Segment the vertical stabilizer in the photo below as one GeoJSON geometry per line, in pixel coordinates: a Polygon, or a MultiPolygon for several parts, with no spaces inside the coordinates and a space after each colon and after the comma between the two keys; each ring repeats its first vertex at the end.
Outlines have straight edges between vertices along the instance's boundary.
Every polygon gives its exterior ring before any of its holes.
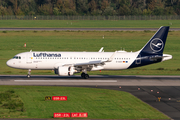
{"type": "Polygon", "coordinates": [[[168,34],[169,28],[169,26],[163,26],[159,28],[159,29],[154,35],[148,42],[140,51],[140,54],[143,56],[149,54],[163,54],[164,46],[165,48],[166,39],[168,34]]]}
{"type": "MultiPolygon", "coordinates": [[[[166,40],[168,34],[169,28],[169,26],[163,26],[159,28],[159,29],[147,43],[139,52],[135,60],[129,67],[130,68],[138,67],[151,64],[160,62],[166,59],[164,59],[163,51],[165,46],[166,40]]],[[[168,59],[170,59],[173,57],[171,56],[170,55],[168,59]]]]}

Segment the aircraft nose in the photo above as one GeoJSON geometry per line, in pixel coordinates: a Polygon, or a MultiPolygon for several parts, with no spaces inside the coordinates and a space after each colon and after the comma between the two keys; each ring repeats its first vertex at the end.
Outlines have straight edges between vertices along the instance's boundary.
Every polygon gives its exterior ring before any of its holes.
{"type": "Polygon", "coordinates": [[[7,66],[11,67],[12,65],[12,61],[10,60],[9,59],[6,63],[7,66]]]}

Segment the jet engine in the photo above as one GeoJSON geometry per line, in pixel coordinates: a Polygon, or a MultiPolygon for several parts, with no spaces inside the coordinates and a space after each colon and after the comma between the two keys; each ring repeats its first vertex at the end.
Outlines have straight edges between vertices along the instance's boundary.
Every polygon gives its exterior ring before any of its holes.
{"type": "Polygon", "coordinates": [[[65,66],[61,67],[57,67],[59,68],[54,70],[56,75],[57,74],[60,76],[69,76],[73,75],[76,71],[74,67],[65,66]]]}

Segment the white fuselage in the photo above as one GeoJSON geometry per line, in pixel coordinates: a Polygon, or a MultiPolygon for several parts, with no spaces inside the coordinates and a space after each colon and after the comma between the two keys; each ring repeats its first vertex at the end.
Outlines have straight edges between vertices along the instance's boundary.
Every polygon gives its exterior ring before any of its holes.
{"type": "MultiPolygon", "coordinates": [[[[15,59],[17,58],[10,59],[7,63],[7,65],[14,68],[23,69],[37,69],[42,70],[40,69],[50,70],[55,69],[66,64],[71,64],[84,63],[94,61],[106,61],[110,58],[113,53],[114,52],[26,52],[18,54],[16,56],[21,58],[15,59]]],[[[111,62],[106,62],[104,66],[103,64],[103,67],[95,68],[95,67],[91,70],[99,70],[103,69],[108,70],[115,70],[126,69],[133,63],[137,56],[139,52],[132,52],[118,51],[111,62]]]]}

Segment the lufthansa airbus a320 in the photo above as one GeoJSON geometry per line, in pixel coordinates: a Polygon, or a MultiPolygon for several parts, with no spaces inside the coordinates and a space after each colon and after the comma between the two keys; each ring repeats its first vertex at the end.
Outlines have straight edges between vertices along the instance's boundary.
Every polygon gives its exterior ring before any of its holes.
{"type": "Polygon", "coordinates": [[[6,65],[13,68],[22,69],[27,69],[28,73],[27,77],[31,76],[30,71],[33,70],[54,70],[55,74],[57,74],[60,76],[70,76],[74,74],[75,73],[80,73],[81,71],[81,77],[85,79],[90,78],[86,71],[107,70],[117,70],[128,69],[142,66],[156,63],[171,59],[172,59],[172,55],[164,54],[163,53],[169,29],[169,26],[163,26],[159,28],[159,29],[152,37],[142,49],[136,52],[117,51],[113,52],[104,52],[102,47],[98,52],[47,52],[33,51],[20,53],[16,55],[11,59],[7,61],[6,65]]]}

